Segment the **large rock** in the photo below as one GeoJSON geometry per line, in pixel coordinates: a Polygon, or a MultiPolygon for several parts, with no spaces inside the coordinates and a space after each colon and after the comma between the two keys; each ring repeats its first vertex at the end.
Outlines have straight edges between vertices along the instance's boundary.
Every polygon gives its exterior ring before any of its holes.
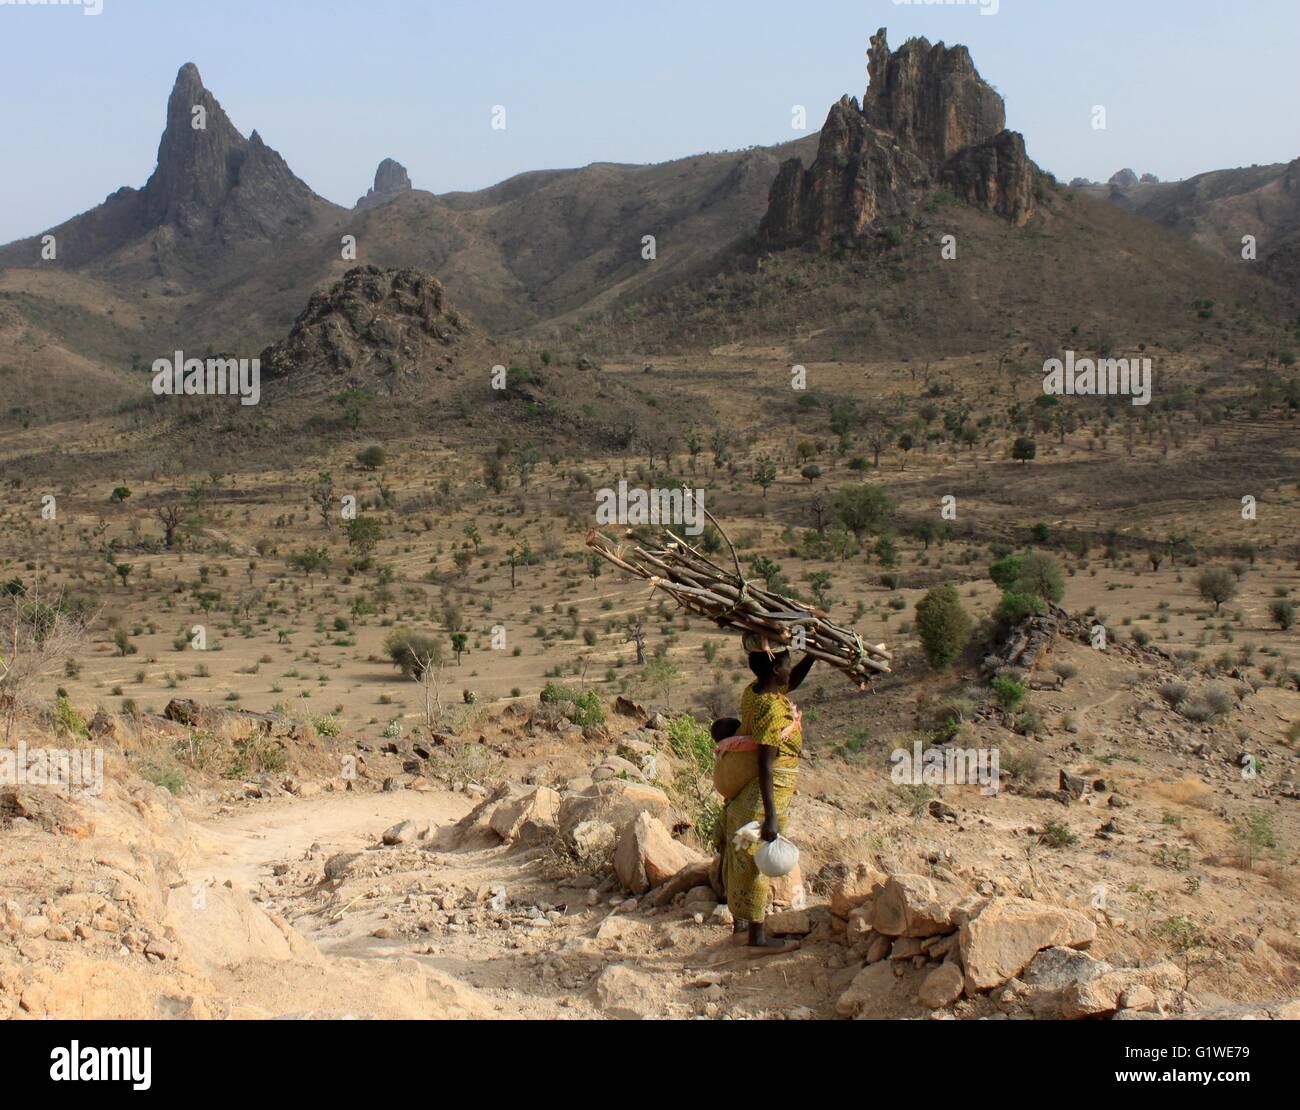
{"type": "Polygon", "coordinates": [[[1142,968],[1118,968],[1086,981],[1076,983],[1063,992],[1061,1016],[1068,1020],[1113,1013],[1120,1009],[1150,1010],[1169,1008],[1186,986],[1186,979],[1182,971],[1171,961],[1164,961],[1142,968]]]}
{"type": "Polygon", "coordinates": [[[1027,156],[1021,135],[1006,130],[1003,98],[978,75],[967,48],[911,38],[892,54],[883,28],[871,40],[868,87],[861,104],[846,95],[832,107],[820,134],[817,157],[807,170],[797,158],[784,163],[771,187],[768,210],[759,228],[759,241],[766,249],[802,245],[827,253],[841,246],[861,244],[916,213],[930,190],[941,184],[972,205],[991,211],[1020,226],[1035,212],[1039,170],[1027,156]]]}
{"type": "Polygon", "coordinates": [[[642,812],[627,824],[620,835],[614,856],[614,870],[619,881],[633,893],[641,894],[670,880],[690,864],[708,861],[694,850],[674,839],[662,823],[648,813],[642,812]]]}
{"type": "Polygon", "coordinates": [[[499,839],[491,825],[491,819],[497,808],[503,801],[520,796],[525,788],[515,784],[503,782],[497,785],[489,795],[474,806],[470,812],[458,820],[454,828],[454,837],[457,844],[463,847],[485,847],[499,843],[499,839]]]}
{"type": "Polygon", "coordinates": [[[578,861],[602,869],[610,864],[617,841],[617,831],[611,823],[595,819],[580,822],[572,831],[569,841],[569,846],[578,861]]]}
{"type": "Polygon", "coordinates": [[[566,841],[571,843],[574,829],[582,822],[590,820],[601,820],[620,830],[642,812],[648,813],[660,821],[671,822],[672,807],[668,797],[661,791],[651,786],[616,779],[591,784],[582,790],[568,795],[562,801],[557,816],[559,831],[566,841]]]}
{"type": "Polygon", "coordinates": [[[556,818],[560,802],[559,794],[549,787],[539,786],[520,795],[500,802],[492,812],[489,822],[491,829],[505,841],[532,844],[542,843],[554,836],[556,829],[556,818]]]}
{"type": "Polygon", "coordinates": [[[1021,976],[1027,992],[1025,1002],[1037,1018],[1056,1019],[1061,1017],[1066,993],[1078,984],[1093,980],[1113,970],[1112,965],[1083,951],[1065,947],[1050,947],[1039,952],[1028,965],[1021,976]]]}
{"type": "MultiPolygon", "coordinates": [[[[956,927],[955,912],[969,891],[951,880],[909,874],[892,875],[872,901],[869,917],[855,911],[854,916],[861,918],[861,922],[886,936],[923,938],[948,933],[956,927]]],[[[859,910],[867,910],[865,903],[859,910]]]]}
{"type": "Polygon", "coordinates": [[[1096,936],[1096,926],[1092,920],[1076,910],[1020,898],[1000,897],[992,899],[961,925],[959,939],[961,960],[966,973],[967,990],[989,990],[1020,974],[1041,950],[1055,946],[1075,948],[1086,947],[1096,936]]]}
{"type": "Polygon", "coordinates": [[[677,894],[688,892],[700,886],[708,886],[712,892],[711,876],[713,865],[713,858],[704,858],[686,865],[657,891],[654,900],[656,906],[668,905],[677,894]]]}

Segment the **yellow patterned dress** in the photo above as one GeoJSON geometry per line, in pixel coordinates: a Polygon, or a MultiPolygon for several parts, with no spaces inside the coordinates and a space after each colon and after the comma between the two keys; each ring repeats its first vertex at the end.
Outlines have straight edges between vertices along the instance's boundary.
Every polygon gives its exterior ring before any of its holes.
{"type": "MultiPolygon", "coordinates": [[[[794,791],[802,745],[802,732],[793,704],[784,692],[758,693],[752,684],[742,692],[740,733],[751,736],[760,744],[777,748],[778,754],[773,766],[773,794],[780,831],[784,833],[794,791]]],[[[770,880],[759,872],[754,860],[755,844],[737,850],[733,842],[736,832],[751,821],[762,821],[765,812],[759,780],[756,776],[726,806],[720,828],[722,837],[723,875],[728,907],[735,918],[762,922],[768,900],[770,880]]]]}

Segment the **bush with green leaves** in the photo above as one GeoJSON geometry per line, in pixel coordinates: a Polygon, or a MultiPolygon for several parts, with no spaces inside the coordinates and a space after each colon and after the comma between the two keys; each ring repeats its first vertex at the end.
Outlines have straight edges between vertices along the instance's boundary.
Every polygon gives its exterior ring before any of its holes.
{"type": "Polygon", "coordinates": [[[936,671],[946,670],[958,658],[969,642],[972,634],[972,622],[962,605],[957,591],[949,584],[930,589],[916,605],[916,625],[929,666],[936,671]]]}
{"type": "Polygon", "coordinates": [[[1012,592],[1034,596],[1055,604],[1063,599],[1065,591],[1063,570],[1058,559],[1049,552],[1035,551],[1026,554],[1021,558],[1017,574],[1011,588],[1012,592]]]}
{"type": "Polygon", "coordinates": [[[320,736],[331,738],[337,737],[341,733],[342,725],[337,716],[332,714],[314,718],[312,724],[314,731],[320,736]]]}
{"type": "Polygon", "coordinates": [[[392,662],[399,667],[404,677],[415,679],[422,679],[425,667],[431,663],[436,664],[442,661],[442,648],[441,641],[433,637],[416,632],[408,628],[398,628],[389,633],[384,639],[384,651],[392,662]]]}
{"type": "Polygon", "coordinates": [[[1015,710],[1024,700],[1025,692],[1024,687],[1013,679],[1003,676],[994,677],[991,685],[998,703],[1005,709],[1009,711],[1015,710]]]}
{"type": "Polygon", "coordinates": [[[1005,591],[1011,590],[1020,573],[1020,569],[1025,557],[1024,555],[1010,554],[994,562],[989,568],[989,576],[995,583],[1005,591]]]}
{"type": "Polygon", "coordinates": [[[1015,627],[1027,618],[1044,613],[1047,607],[1042,599],[1033,595],[1009,591],[1004,593],[993,614],[993,618],[1000,631],[1004,633],[1015,627]]]}
{"type": "Polygon", "coordinates": [[[67,696],[60,693],[56,700],[54,716],[54,727],[57,735],[78,739],[85,739],[89,736],[86,720],[71,704],[67,696]]]}
{"type": "Polygon", "coordinates": [[[596,690],[577,691],[554,682],[548,682],[540,694],[540,701],[546,704],[571,703],[574,707],[567,715],[569,720],[583,728],[603,724],[608,720],[600,698],[596,690]]]}
{"type": "Polygon", "coordinates": [[[367,470],[373,470],[381,468],[386,463],[386,453],[382,446],[373,445],[358,452],[356,458],[358,463],[367,470]]]}

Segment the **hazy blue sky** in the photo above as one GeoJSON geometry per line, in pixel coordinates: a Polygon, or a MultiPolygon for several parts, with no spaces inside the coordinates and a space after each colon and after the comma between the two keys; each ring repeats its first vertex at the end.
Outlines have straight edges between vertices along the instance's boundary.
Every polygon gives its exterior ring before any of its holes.
{"type": "Polygon", "coordinates": [[[887,25],[893,47],[912,35],[970,46],[980,72],[1007,98],[1009,126],[1024,132],[1031,156],[1060,177],[1104,178],[1125,165],[1169,180],[1216,168],[1291,160],[1300,155],[1300,0],[1001,0],[996,16],[971,6],[867,0],[336,0],[102,0],[103,14],[90,17],[77,7],[17,7],[0,0],[0,242],[35,233],[95,204],[121,185],[141,186],[153,169],[167,96],[179,66],[190,60],[244,135],[256,129],[320,195],[349,206],[370,185],[377,162],[389,155],[407,165],[416,187],[439,191],[480,188],[522,171],[608,161],[644,162],[791,139],[791,107],[804,104],[813,130],[840,93],[862,94],[869,34],[887,25]],[[495,104],[507,107],[507,130],[490,129],[495,104]],[[1093,130],[1091,108],[1106,106],[1108,130],[1093,130]]]}

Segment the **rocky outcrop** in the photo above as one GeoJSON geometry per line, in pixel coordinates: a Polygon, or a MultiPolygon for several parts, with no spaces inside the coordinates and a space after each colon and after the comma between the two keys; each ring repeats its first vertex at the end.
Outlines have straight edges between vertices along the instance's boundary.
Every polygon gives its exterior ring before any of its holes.
{"type": "Polygon", "coordinates": [[[408,172],[401,164],[390,158],[385,158],[379,165],[376,172],[373,187],[356,202],[355,209],[362,210],[376,207],[387,203],[403,193],[413,190],[408,172]]]}
{"type": "Polygon", "coordinates": [[[913,38],[891,54],[883,28],[871,40],[868,87],[861,104],[847,95],[833,106],[823,127],[816,159],[807,170],[797,158],[785,162],[771,188],[768,210],[759,228],[759,244],[770,249],[804,245],[825,253],[840,246],[861,245],[913,215],[928,194],[944,188],[965,202],[1022,226],[1034,213],[1039,170],[1027,156],[1021,135],[1005,130],[1005,107],[999,94],[978,75],[967,49],[913,38]]]}
{"type": "Polygon", "coordinates": [[[261,353],[262,374],[271,379],[309,373],[328,376],[336,384],[372,385],[376,380],[395,393],[422,368],[447,369],[452,365],[452,355],[461,343],[474,337],[474,328],[447,302],[442,284],[428,274],[413,270],[384,270],[372,266],[350,269],[338,283],[314,294],[286,338],[261,353]]]}
{"type": "Polygon", "coordinates": [[[1124,168],[1116,173],[1109,179],[1108,184],[1115,187],[1122,189],[1130,188],[1139,183],[1139,179],[1136,173],[1132,169],[1124,168]]]}

